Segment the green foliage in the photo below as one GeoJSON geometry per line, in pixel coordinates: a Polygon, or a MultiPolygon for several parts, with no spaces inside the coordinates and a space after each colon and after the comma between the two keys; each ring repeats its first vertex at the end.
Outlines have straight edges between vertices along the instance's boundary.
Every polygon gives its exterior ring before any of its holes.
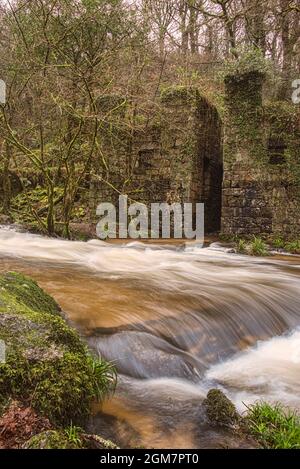
{"type": "Polygon", "coordinates": [[[54,359],[41,361],[34,363],[28,360],[20,350],[14,351],[9,347],[6,363],[0,365],[1,376],[0,381],[0,394],[4,396],[11,396],[23,400],[29,399],[32,407],[42,414],[48,417],[51,421],[59,424],[67,423],[71,420],[80,421],[89,415],[91,401],[103,399],[115,385],[115,374],[109,365],[100,367],[96,360],[94,369],[93,358],[85,353],[66,352],[61,356],[54,359]]]}
{"type": "Polygon", "coordinates": [[[116,370],[112,363],[107,362],[99,357],[97,359],[89,355],[87,357],[87,362],[89,369],[89,374],[90,374],[93,387],[93,391],[95,396],[97,400],[102,401],[109,393],[114,391],[117,383],[117,377],[116,370]]]}
{"type": "Polygon", "coordinates": [[[86,214],[86,209],[84,207],[80,206],[78,207],[74,207],[73,211],[72,212],[72,218],[75,219],[79,219],[79,220],[84,218],[86,214]]]}
{"type": "Polygon", "coordinates": [[[98,449],[109,449],[107,450],[119,449],[116,445],[110,441],[104,439],[97,435],[86,435],[82,429],[71,424],[69,427],[53,430],[44,431],[30,438],[24,445],[24,449],[94,449],[96,444],[98,449]],[[94,445],[89,442],[92,440],[94,445]],[[88,438],[91,436],[91,440],[88,438]]]}
{"type": "MultiPolygon", "coordinates": [[[[45,221],[49,201],[48,197],[47,188],[37,184],[36,188],[27,189],[19,194],[11,200],[11,210],[15,221],[19,223],[24,223],[31,226],[35,224],[41,231],[41,226],[38,224],[33,212],[34,211],[41,214],[39,216],[41,220],[45,221]]],[[[57,209],[57,201],[62,201],[63,191],[63,187],[58,186],[54,188],[54,205],[57,209]]]]}
{"type": "Polygon", "coordinates": [[[259,440],[265,448],[282,449],[300,449],[300,418],[296,413],[285,409],[279,404],[272,406],[269,404],[264,402],[260,402],[248,408],[248,412],[247,419],[250,430],[259,440]]]}
{"type": "Polygon", "coordinates": [[[292,254],[300,254],[300,239],[292,240],[288,241],[284,240],[285,239],[280,236],[279,236],[272,239],[272,246],[277,249],[282,249],[292,254]]]}
{"type": "Polygon", "coordinates": [[[81,428],[76,426],[71,423],[65,430],[65,433],[70,443],[78,447],[80,447],[82,443],[81,440],[81,434],[83,431],[81,428]]]}
{"type": "Polygon", "coordinates": [[[268,249],[268,245],[266,244],[262,238],[254,236],[252,240],[248,241],[242,238],[239,238],[235,240],[236,246],[236,250],[238,253],[247,254],[255,256],[267,256],[269,253],[268,249]]]}
{"type": "Polygon", "coordinates": [[[224,63],[223,69],[221,73],[222,78],[225,78],[227,76],[238,76],[248,74],[252,72],[257,72],[263,75],[270,74],[272,69],[271,62],[265,58],[261,50],[255,47],[251,47],[236,50],[238,57],[234,58],[233,56],[228,60],[224,63]]]}
{"type": "Polygon", "coordinates": [[[284,245],[284,249],[289,252],[295,254],[300,254],[300,239],[297,240],[288,242],[284,245]]]}
{"type": "Polygon", "coordinates": [[[279,236],[280,237],[277,237],[272,240],[272,244],[274,248],[279,249],[283,249],[285,246],[285,242],[283,238],[279,236]]]}
{"type": "Polygon", "coordinates": [[[190,67],[186,67],[180,66],[176,69],[178,79],[181,86],[185,87],[196,86],[199,84],[200,75],[198,71],[194,70],[190,67]]]}
{"type": "Polygon", "coordinates": [[[239,240],[238,238],[236,249],[238,253],[246,253],[247,251],[247,244],[246,240],[245,240],[241,238],[239,240]]]}
{"type": "MultiPolygon", "coordinates": [[[[48,200],[47,193],[47,188],[40,185],[37,185],[35,188],[26,190],[26,196],[23,192],[17,195],[13,200],[13,208],[16,210],[23,209],[30,204],[34,205],[36,208],[41,207],[47,204],[48,200]]],[[[54,193],[55,197],[60,197],[63,193],[63,187],[54,187],[54,193]]]]}
{"type": "Polygon", "coordinates": [[[257,256],[264,256],[268,255],[268,247],[266,243],[259,237],[254,237],[252,241],[250,243],[248,247],[248,250],[249,254],[257,256]]]}

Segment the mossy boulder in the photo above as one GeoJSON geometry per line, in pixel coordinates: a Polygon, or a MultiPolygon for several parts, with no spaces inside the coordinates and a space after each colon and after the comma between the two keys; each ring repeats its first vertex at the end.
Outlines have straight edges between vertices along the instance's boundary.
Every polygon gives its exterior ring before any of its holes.
{"type": "Polygon", "coordinates": [[[240,418],[233,403],[229,400],[221,390],[217,389],[211,389],[208,393],[206,398],[203,402],[203,406],[205,407],[207,416],[209,420],[213,425],[224,426],[233,426],[239,422],[240,418]]]}
{"type": "Polygon", "coordinates": [[[35,435],[23,445],[23,449],[80,449],[84,447],[83,443],[81,442],[80,438],[76,439],[73,441],[69,438],[64,430],[48,430],[35,435]]]}
{"type": "Polygon", "coordinates": [[[6,347],[6,363],[0,363],[0,403],[9,398],[17,399],[27,404],[40,414],[46,416],[53,424],[64,425],[71,421],[82,423],[89,414],[91,402],[104,396],[114,383],[114,373],[108,365],[99,360],[95,360],[89,353],[76,331],[67,324],[62,315],[59,307],[51,297],[47,294],[32,280],[20,274],[11,272],[0,277],[0,340],[4,340],[6,347]]]}
{"type": "Polygon", "coordinates": [[[97,435],[90,435],[76,430],[75,432],[68,429],[60,429],[58,430],[50,430],[44,431],[32,437],[23,445],[23,449],[109,449],[111,450],[119,448],[109,440],[106,440],[97,435]]]}

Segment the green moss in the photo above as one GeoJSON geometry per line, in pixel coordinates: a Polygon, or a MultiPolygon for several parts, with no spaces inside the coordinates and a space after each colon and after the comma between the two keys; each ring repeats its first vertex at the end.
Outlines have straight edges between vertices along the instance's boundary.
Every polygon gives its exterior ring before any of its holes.
{"type": "Polygon", "coordinates": [[[66,423],[72,420],[76,422],[88,416],[92,400],[99,399],[99,383],[103,391],[104,397],[109,390],[113,375],[109,378],[108,373],[102,375],[100,381],[99,376],[95,375],[93,367],[94,360],[88,358],[87,353],[64,351],[62,356],[52,357],[48,361],[47,359],[35,361],[27,358],[23,351],[8,347],[7,362],[0,365],[0,394],[4,397],[11,396],[30,403],[35,410],[49,418],[54,423],[66,423]]]}
{"type": "Polygon", "coordinates": [[[62,422],[68,422],[69,420],[78,421],[83,417],[88,416],[91,401],[97,397],[95,383],[90,365],[86,358],[86,354],[66,352],[63,357],[49,362],[40,363],[30,368],[30,383],[35,383],[35,386],[31,388],[33,393],[30,397],[32,406],[53,421],[62,422]]]}
{"type": "Polygon", "coordinates": [[[0,298],[5,301],[5,291],[9,298],[9,303],[17,305],[18,310],[21,304],[32,310],[38,312],[57,314],[59,313],[60,309],[56,302],[46,293],[38,287],[37,283],[21,274],[13,272],[9,272],[0,279],[0,287],[2,291],[0,298]]]}
{"type": "Polygon", "coordinates": [[[62,317],[48,317],[39,318],[41,323],[49,327],[49,339],[57,344],[63,344],[67,346],[71,350],[83,353],[85,351],[85,347],[76,331],[70,328],[62,317]]]}
{"type": "Polygon", "coordinates": [[[209,419],[211,423],[215,425],[228,426],[234,425],[240,418],[237,412],[233,403],[227,398],[223,392],[218,389],[211,389],[208,393],[206,398],[203,402],[204,407],[206,408],[206,412],[209,419]]]}
{"type": "Polygon", "coordinates": [[[24,446],[27,449],[79,449],[83,447],[80,438],[76,441],[70,440],[66,432],[62,430],[48,430],[41,433],[32,437],[24,446]]]}
{"type": "Polygon", "coordinates": [[[69,327],[59,313],[59,308],[52,298],[40,289],[34,281],[17,273],[10,273],[0,278],[0,299],[1,303],[0,326],[0,338],[6,342],[6,363],[0,365],[0,399],[6,399],[10,397],[27,402],[37,411],[46,416],[53,422],[64,424],[70,421],[80,421],[88,416],[91,402],[95,399],[102,399],[112,390],[115,383],[115,372],[111,366],[101,360],[95,360],[89,353],[75,330],[69,327]]]}
{"type": "Polygon", "coordinates": [[[192,102],[199,98],[199,91],[196,87],[178,86],[171,86],[161,90],[161,95],[160,93],[161,101],[162,103],[166,103],[178,100],[182,100],[185,102],[192,102]]]}
{"type": "MultiPolygon", "coordinates": [[[[20,192],[17,196],[13,197],[11,201],[11,212],[15,222],[28,225],[31,225],[36,228],[40,232],[42,228],[41,224],[37,223],[36,218],[33,213],[33,209],[37,211],[44,210],[43,216],[39,217],[45,222],[45,215],[47,211],[48,199],[47,188],[34,183],[35,188],[27,187],[25,191],[20,192]]],[[[54,197],[55,203],[61,199],[64,190],[63,186],[54,187],[54,197]]],[[[32,179],[34,168],[30,168],[30,175],[28,175],[30,180],[32,179]]],[[[59,169],[54,166],[51,170],[55,172],[59,169]]],[[[26,172],[23,177],[26,181],[26,172]]],[[[37,174],[37,179],[41,179],[40,178],[37,174]]]]}
{"type": "MultiPolygon", "coordinates": [[[[300,157],[298,113],[297,108],[288,102],[276,101],[263,103],[263,95],[262,88],[265,76],[263,70],[259,66],[248,71],[248,65],[252,67],[250,62],[245,61],[246,69],[240,68],[233,70],[225,76],[226,98],[226,106],[225,119],[226,127],[224,145],[224,161],[228,168],[237,161],[243,164],[253,171],[258,170],[256,174],[257,182],[264,191],[266,178],[271,174],[278,176],[280,171],[285,171],[282,176],[289,187],[300,185],[300,157]],[[277,149],[276,142],[280,144],[277,149]]],[[[234,61],[233,65],[238,66],[238,61],[234,61]]]]}
{"type": "MultiPolygon", "coordinates": [[[[264,120],[269,123],[270,131],[270,136],[275,136],[277,140],[282,142],[285,147],[284,156],[284,164],[289,171],[289,182],[292,183],[300,184],[300,150],[299,141],[300,137],[299,120],[299,115],[297,107],[291,103],[283,101],[276,101],[274,102],[269,102],[265,104],[263,109],[264,113],[264,120]]],[[[300,189],[299,191],[299,198],[300,196],[300,189]]]]}
{"type": "Polygon", "coordinates": [[[111,449],[109,450],[119,449],[114,443],[109,440],[106,440],[97,435],[91,435],[85,434],[81,428],[71,425],[65,429],[51,430],[44,431],[30,438],[23,447],[25,449],[111,449]]]}

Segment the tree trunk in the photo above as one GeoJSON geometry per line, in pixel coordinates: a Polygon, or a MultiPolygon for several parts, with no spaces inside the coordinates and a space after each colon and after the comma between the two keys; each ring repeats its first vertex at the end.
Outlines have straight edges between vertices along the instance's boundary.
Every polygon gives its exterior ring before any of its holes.
{"type": "Polygon", "coordinates": [[[246,24],[245,27],[247,38],[248,36],[249,43],[260,49],[265,56],[266,52],[266,30],[265,23],[266,9],[266,5],[262,4],[260,0],[247,0],[246,4],[247,11],[245,15],[246,24]]]}
{"type": "Polygon", "coordinates": [[[3,174],[3,178],[2,182],[3,186],[3,212],[5,215],[9,215],[10,211],[11,193],[11,185],[9,172],[9,168],[11,157],[11,147],[9,143],[5,141],[5,145],[1,145],[5,147],[3,158],[4,159],[3,174]]]}
{"type": "MultiPolygon", "coordinates": [[[[189,14],[190,12],[189,19],[189,32],[190,40],[191,54],[195,54],[199,52],[198,41],[198,37],[197,12],[195,8],[191,5],[189,9],[189,14]]],[[[193,4],[194,2],[191,3],[193,4]]]]}
{"type": "Polygon", "coordinates": [[[293,44],[290,39],[290,15],[288,10],[289,4],[289,0],[281,0],[281,28],[282,50],[282,79],[281,84],[278,91],[278,99],[282,100],[286,100],[291,98],[291,76],[292,70],[293,48],[293,44]]]}
{"type": "Polygon", "coordinates": [[[48,208],[47,215],[47,230],[49,235],[53,235],[55,233],[54,212],[54,189],[53,185],[49,180],[47,183],[48,208]]]}
{"type": "Polygon", "coordinates": [[[185,1],[182,1],[180,5],[179,11],[180,17],[180,21],[181,41],[181,51],[184,56],[186,56],[188,52],[189,30],[188,32],[187,21],[187,5],[185,1]]]}

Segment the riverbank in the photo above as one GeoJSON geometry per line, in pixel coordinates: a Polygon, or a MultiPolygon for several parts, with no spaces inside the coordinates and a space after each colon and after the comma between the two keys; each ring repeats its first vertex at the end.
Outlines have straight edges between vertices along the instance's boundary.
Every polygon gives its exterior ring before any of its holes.
{"type": "Polygon", "coordinates": [[[0,447],[33,447],[35,443],[30,440],[33,435],[37,444],[38,433],[43,432],[44,446],[53,445],[55,439],[60,439],[60,445],[67,447],[86,446],[85,440],[80,437],[84,430],[76,430],[76,425],[84,428],[89,416],[92,403],[96,400],[102,400],[113,390],[115,383],[115,371],[109,364],[91,355],[75,330],[68,326],[57,303],[32,280],[18,273],[10,272],[0,277],[0,336],[3,354],[0,366],[0,403],[1,407],[0,428],[0,447]],[[78,437],[74,439],[75,429],[78,437]]]}

